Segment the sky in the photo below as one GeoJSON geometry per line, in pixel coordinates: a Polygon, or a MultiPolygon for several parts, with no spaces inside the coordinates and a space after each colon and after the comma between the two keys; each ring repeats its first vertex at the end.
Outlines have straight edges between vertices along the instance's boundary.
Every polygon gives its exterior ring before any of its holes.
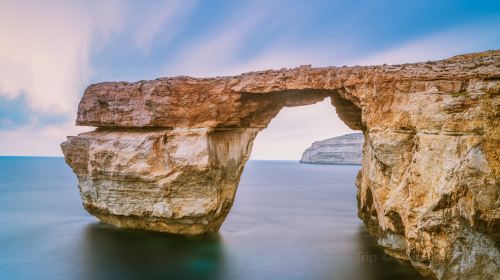
{"type": "MultiPolygon", "coordinates": [[[[92,83],[107,81],[133,81],[168,76],[187,75],[199,77],[237,74],[254,70],[277,69],[308,64],[315,66],[369,65],[374,64],[414,62],[445,58],[458,54],[500,48],[500,1],[441,1],[437,0],[403,1],[334,1],[279,1],[214,1],[188,0],[156,1],[109,0],[41,1],[0,0],[0,155],[62,156],[59,145],[67,137],[93,128],[74,126],[77,106],[85,87],[92,83]]],[[[338,118],[328,99],[320,103],[303,107],[285,108],[256,139],[252,159],[299,159],[302,151],[313,142],[351,132],[338,118]]]]}

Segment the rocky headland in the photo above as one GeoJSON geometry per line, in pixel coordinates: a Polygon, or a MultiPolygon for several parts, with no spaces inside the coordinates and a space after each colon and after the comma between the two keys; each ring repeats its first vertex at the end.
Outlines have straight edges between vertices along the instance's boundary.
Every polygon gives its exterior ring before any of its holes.
{"type": "Polygon", "coordinates": [[[145,229],[180,234],[198,234],[217,231],[231,208],[242,170],[251,152],[253,139],[283,107],[312,104],[329,97],[339,116],[351,129],[363,131],[364,138],[362,167],[357,178],[358,214],[370,232],[378,237],[379,243],[390,255],[409,262],[424,276],[436,279],[499,279],[500,267],[500,50],[457,56],[444,60],[413,64],[314,68],[307,66],[291,69],[246,73],[239,76],[207,78],[177,77],[135,82],[110,82],[91,85],[86,89],[78,109],[77,124],[96,127],[95,131],[69,137],[61,146],[67,162],[78,178],[84,209],[102,221],[122,227],[145,229]]]}
{"type": "Polygon", "coordinates": [[[360,165],[362,161],[362,151],[364,140],[363,133],[352,133],[315,142],[303,152],[300,163],[315,164],[337,164],[360,165]]]}

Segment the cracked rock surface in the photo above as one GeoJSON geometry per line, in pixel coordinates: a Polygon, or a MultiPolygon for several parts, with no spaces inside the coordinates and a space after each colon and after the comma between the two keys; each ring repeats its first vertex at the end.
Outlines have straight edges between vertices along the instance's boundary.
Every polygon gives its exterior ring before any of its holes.
{"type": "Polygon", "coordinates": [[[231,207],[242,170],[250,154],[254,138],[283,107],[312,104],[329,97],[339,116],[350,128],[363,131],[364,138],[362,167],[356,181],[359,216],[389,254],[410,263],[424,276],[435,279],[500,279],[500,50],[463,55],[432,62],[396,65],[313,68],[305,65],[298,68],[246,73],[238,76],[209,78],[177,77],[135,82],[109,82],[92,85],[87,88],[78,108],[77,125],[97,127],[95,131],[69,137],[61,146],[67,161],[77,176],[84,207],[101,221],[123,227],[153,230],[181,234],[198,234],[217,231],[231,207]]]}

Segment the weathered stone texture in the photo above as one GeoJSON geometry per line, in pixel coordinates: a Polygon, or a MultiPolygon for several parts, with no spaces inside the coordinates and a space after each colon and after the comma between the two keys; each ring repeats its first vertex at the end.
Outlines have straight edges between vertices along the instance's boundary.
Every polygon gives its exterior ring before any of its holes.
{"type": "Polygon", "coordinates": [[[180,77],[130,83],[122,82],[91,85],[86,91],[79,106],[77,124],[99,127],[96,131],[69,138],[61,145],[67,161],[78,177],[84,205],[88,211],[103,221],[123,227],[142,228],[173,233],[194,234],[217,230],[230,209],[243,167],[250,153],[254,137],[283,107],[311,104],[330,96],[339,116],[351,128],[364,131],[363,166],[357,179],[359,216],[389,254],[409,262],[425,276],[440,279],[499,279],[500,269],[500,50],[459,56],[440,61],[398,65],[313,68],[308,67],[249,73],[231,77],[203,78],[180,77]]]}
{"type": "Polygon", "coordinates": [[[61,145],[67,161],[78,176],[80,189],[85,209],[103,221],[124,227],[139,228],[182,234],[199,234],[209,231],[217,231],[226,216],[233,201],[241,172],[251,150],[251,143],[257,132],[255,129],[243,129],[212,131],[202,128],[187,129],[182,128],[173,130],[107,131],[100,130],[71,137],[61,145]]]}

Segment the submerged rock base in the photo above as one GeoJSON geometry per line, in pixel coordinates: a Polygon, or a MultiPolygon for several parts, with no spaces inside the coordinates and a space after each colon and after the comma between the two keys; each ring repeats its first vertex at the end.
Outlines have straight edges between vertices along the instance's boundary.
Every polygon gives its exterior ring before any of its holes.
{"type": "Polygon", "coordinates": [[[78,176],[80,190],[85,209],[101,221],[122,227],[145,229],[164,232],[191,235],[217,231],[227,215],[232,204],[241,173],[251,151],[251,144],[258,130],[249,129],[216,130],[183,128],[171,130],[129,130],[119,131],[99,130],[71,137],[61,145],[68,162],[78,176]]]}
{"type": "Polygon", "coordinates": [[[362,167],[356,182],[358,193],[358,213],[370,232],[378,237],[379,243],[392,256],[409,262],[424,276],[436,279],[499,279],[500,269],[500,50],[464,55],[434,62],[397,65],[313,68],[306,66],[293,69],[249,73],[238,76],[199,79],[188,77],[165,78],[149,81],[92,84],[86,91],[79,105],[77,124],[98,127],[95,131],[68,138],[62,145],[66,160],[77,176],[84,207],[101,221],[123,227],[145,229],[180,234],[198,234],[217,231],[231,208],[241,173],[251,151],[253,139],[283,107],[312,104],[329,97],[339,116],[350,128],[363,131],[364,139],[362,167]]]}

